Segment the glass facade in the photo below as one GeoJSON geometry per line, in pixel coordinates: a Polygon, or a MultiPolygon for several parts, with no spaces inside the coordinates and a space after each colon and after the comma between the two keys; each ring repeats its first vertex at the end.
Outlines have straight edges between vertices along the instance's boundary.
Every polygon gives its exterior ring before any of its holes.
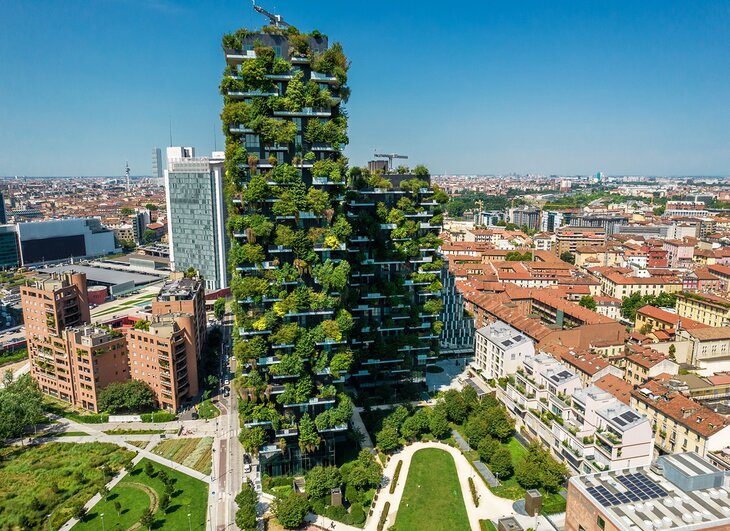
{"type": "Polygon", "coordinates": [[[0,268],[13,268],[19,266],[19,258],[17,236],[14,226],[11,225],[7,226],[0,226],[0,268]]]}
{"type": "Polygon", "coordinates": [[[168,197],[169,235],[174,271],[184,271],[191,267],[195,268],[205,279],[205,288],[211,290],[226,287],[225,268],[225,249],[221,249],[222,236],[221,232],[224,213],[220,199],[220,171],[211,167],[207,160],[190,159],[171,163],[171,169],[166,176],[166,193],[168,197]]]}

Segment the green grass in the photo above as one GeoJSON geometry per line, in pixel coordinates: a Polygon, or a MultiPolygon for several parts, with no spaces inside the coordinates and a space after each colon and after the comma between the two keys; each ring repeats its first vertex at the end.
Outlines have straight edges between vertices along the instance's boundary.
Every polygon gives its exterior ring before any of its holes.
{"type": "Polygon", "coordinates": [[[103,431],[105,434],[112,435],[150,435],[161,434],[166,432],[166,430],[146,429],[115,429],[103,431]]]}
{"type": "Polygon", "coordinates": [[[491,520],[480,520],[480,530],[483,531],[497,531],[497,527],[493,524],[491,520]]]}
{"type": "Polygon", "coordinates": [[[200,404],[198,408],[198,412],[199,418],[204,419],[212,419],[218,417],[220,414],[220,410],[214,405],[210,399],[204,401],[200,404]]]}
{"type": "Polygon", "coordinates": [[[0,353],[0,366],[6,364],[17,362],[28,358],[27,348],[23,348],[13,351],[5,351],[0,353]]]}
{"type": "Polygon", "coordinates": [[[213,437],[207,437],[205,438],[195,438],[173,439],[162,441],[152,450],[154,453],[198,471],[205,474],[210,474],[212,466],[212,451],[213,437]]]}
{"type": "Polygon", "coordinates": [[[56,434],[49,434],[46,436],[65,437],[69,437],[86,436],[90,435],[88,433],[79,431],[67,431],[69,432],[64,432],[56,434]]]}
{"type": "Polygon", "coordinates": [[[449,453],[439,449],[427,448],[418,451],[413,455],[402,499],[397,513],[396,528],[400,531],[419,531],[424,529],[449,531],[470,530],[468,518],[453,458],[449,453]]]}
{"type": "Polygon", "coordinates": [[[513,464],[516,464],[526,453],[526,448],[515,438],[513,437],[508,441],[507,446],[511,454],[513,464]]]}
{"type": "Polygon", "coordinates": [[[106,465],[114,472],[120,471],[124,464],[132,459],[135,453],[109,443],[66,443],[54,442],[31,447],[8,447],[0,450],[0,520],[5,528],[37,529],[46,522],[46,515],[50,514],[50,525],[57,529],[70,518],[72,505],[85,504],[111,477],[105,478],[101,466],[106,465]]]}
{"type": "Polygon", "coordinates": [[[165,490],[162,482],[156,474],[163,469],[168,476],[174,480],[174,491],[170,501],[170,505],[166,511],[158,510],[154,513],[155,521],[153,529],[183,530],[188,528],[187,513],[191,514],[191,528],[195,530],[204,530],[208,496],[208,484],[154,462],[155,474],[151,479],[143,471],[145,465],[148,461],[144,458],[111,492],[106,500],[100,501],[79,524],[72,529],[79,531],[97,531],[102,528],[100,514],[104,513],[104,527],[108,530],[126,530],[137,522],[145,509],[150,507],[152,502],[148,494],[141,490],[130,485],[134,483],[145,485],[153,489],[159,499],[165,490]],[[115,501],[122,505],[119,515],[114,508],[115,501]]]}
{"type": "Polygon", "coordinates": [[[105,413],[97,414],[92,414],[80,413],[67,403],[44,395],[43,400],[43,407],[46,412],[81,423],[96,424],[108,422],[109,415],[105,413]]]}

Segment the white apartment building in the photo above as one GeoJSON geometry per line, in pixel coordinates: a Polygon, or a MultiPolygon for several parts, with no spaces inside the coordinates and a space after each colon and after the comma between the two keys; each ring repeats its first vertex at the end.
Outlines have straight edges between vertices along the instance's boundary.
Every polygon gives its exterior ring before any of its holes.
{"type": "Polygon", "coordinates": [[[501,321],[497,321],[477,330],[475,354],[473,365],[481,374],[483,378],[487,380],[500,378],[515,373],[517,369],[522,366],[522,361],[529,355],[535,355],[534,343],[531,339],[514,328],[501,321]]]}
{"type": "Polygon", "coordinates": [[[559,459],[565,462],[571,472],[581,474],[628,467],[650,465],[653,453],[653,435],[649,419],[596,386],[582,387],[579,376],[550,355],[541,353],[526,356],[520,368],[514,373],[514,382],[497,388],[497,395],[517,421],[518,426],[524,426],[532,438],[540,440],[559,459]]]}

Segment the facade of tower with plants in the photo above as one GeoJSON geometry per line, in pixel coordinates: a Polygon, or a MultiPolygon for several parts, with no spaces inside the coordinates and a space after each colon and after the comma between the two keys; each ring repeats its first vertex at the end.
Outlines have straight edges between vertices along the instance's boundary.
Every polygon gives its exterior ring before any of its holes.
{"type": "Polygon", "coordinates": [[[341,151],[347,143],[347,116],[342,106],[348,97],[347,78],[348,62],[339,43],[329,46],[327,37],[316,31],[306,35],[291,27],[268,26],[256,33],[241,29],[222,38],[227,64],[220,87],[225,102],[221,117],[226,138],[225,183],[228,217],[230,282],[237,328],[234,350],[240,369],[234,385],[241,398],[242,443],[247,451],[259,454],[262,472],[271,475],[298,473],[317,464],[335,464],[337,444],[353,436],[349,429],[352,401],[344,389],[364,403],[393,399],[391,391],[423,380],[426,364],[438,356],[441,304],[440,297],[442,265],[436,254],[441,213],[447,195],[430,187],[428,171],[420,165],[412,174],[378,175],[356,168],[349,170],[341,151]]]}

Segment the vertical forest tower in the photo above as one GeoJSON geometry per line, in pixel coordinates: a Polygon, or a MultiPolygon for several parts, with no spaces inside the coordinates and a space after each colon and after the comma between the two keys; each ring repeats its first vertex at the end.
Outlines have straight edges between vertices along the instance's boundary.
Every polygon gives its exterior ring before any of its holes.
{"type": "Polygon", "coordinates": [[[347,143],[347,116],[342,106],[348,97],[347,78],[348,62],[339,43],[330,46],[327,37],[316,31],[306,35],[272,16],[272,24],[255,33],[243,29],[222,37],[227,66],[220,87],[225,102],[221,117],[226,138],[225,183],[230,243],[229,261],[237,334],[234,352],[243,370],[236,382],[243,398],[240,408],[247,451],[259,450],[262,471],[271,475],[299,472],[317,464],[334,464],[337,443],[346,439],[351,413],[351,394],[362,401],[389,402],[399,390],[423,381],[426,364],[438,356],[442,262],[436,256],[441,219],[440,208],[447,195],[431,188],[425,167],[395,175],[372,174],[358,168],[349,169],[341,151],[347,143]]]}

